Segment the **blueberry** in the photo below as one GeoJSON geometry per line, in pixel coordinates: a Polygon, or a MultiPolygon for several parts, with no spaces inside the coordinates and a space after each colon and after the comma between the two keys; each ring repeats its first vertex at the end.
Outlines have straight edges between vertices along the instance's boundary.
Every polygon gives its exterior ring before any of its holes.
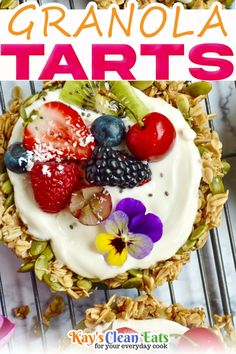
{"type": "Polygon", "coordinates": [[[94,136],[96,141],[99,145],[104,146],[110,147],[119,145],[122,141],[124,139],[125,133],[125,126],[122,120],[122,119],[109,115],[103,115],[105,116],[101,116],[94,121],[91,128],[91,131],[94,136]]]}
{"type": "Polygon", "coordinates": [[[4,159],[6,167],[11,171],[19,174],[27,172],[28,158],[28,154],[22,143],[14,143],[7,148],[4,159]]]}

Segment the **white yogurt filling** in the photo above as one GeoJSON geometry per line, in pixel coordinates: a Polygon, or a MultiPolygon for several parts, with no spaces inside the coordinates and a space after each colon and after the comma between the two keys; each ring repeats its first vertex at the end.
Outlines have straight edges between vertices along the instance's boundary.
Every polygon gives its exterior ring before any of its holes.
{"type": "MultiPolygon", "coordinates": [[[[8,171],[10,179],[14,187],[15,203],[23,222],[27,225],[30,233],[35,237],[41,240],[51,240],[52,247],[56,258],[76,273],[89,278],[108,279],[128,270],[137,268],[146,269],[159,261],[163,261],[173,256],[186,241],[191,232],[198,208],[198,191],[202,174],[201,159],[197,148],[194,143],[195,133],[189,126],[180,112],[162,99],[151,98],[136,90],[141,99],[149,106],[151,111],[163,114],[171,121],[176,130],[176,141],[174,147],[169,154],[160,161],[151,163],[152,180],[144,185],[130,189],[124,189],[121,194],[119,187],[105,187],[111,194],[114,208],[121,199],[129,197],[141,200],[145,205],[148,212],[158,215],[163,223],[163,235],[160,241],[156,242],[151,253],[143,259],[135,259],[129,255],[127,261],[120,267],[113,267],[107,264],[104,256],[97,251],[95,244],[96,235],[104,230],[102,224],[95,226],[84,226],[66,209],[56,214],[51,214],[43,212],[35,201],[30,181],[27,174],[20,175],[8,171]]],[[[60,90],[48,93],[44,100],[38,100],[27,108],[27,113],[39,108],[43,103],[51,101],[58,101],[60,90]]],[[[18,142],[23,140],[23,128],[21,118],[14,127],[10,143],[18,142]]],[[[86,111],[83,117],[85,124],[89,127],[98,114],[86,111]]],[[[73,108],[81,114],[81,109],[72,105],[73,108]]]]}
{"type": "Polygon", "coordinates": [[[123,327],[127,327],[132,329],[140,333],[144,331],[149,331],[153,333],[157,333],[174,334],[183,335],[188,329],[188,328],[176,322],[169,320],[165,319],[161,319],[157,318],[159,319],[150,319],[142,320],[130,319],[127,321],[120,319],[115,320],[112,324],[112,329],[118,329],[123,327]]]}

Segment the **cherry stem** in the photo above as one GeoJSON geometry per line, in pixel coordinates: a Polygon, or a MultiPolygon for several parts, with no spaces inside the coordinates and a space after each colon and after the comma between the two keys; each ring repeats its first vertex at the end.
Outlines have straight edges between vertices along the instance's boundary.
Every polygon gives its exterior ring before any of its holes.
{"type": "Polygon", "coordinates": [[[144,123],[142,119],[138,119],[137,122],[138,123],[140,127],[144,127],[145,124],[144,123]]]}

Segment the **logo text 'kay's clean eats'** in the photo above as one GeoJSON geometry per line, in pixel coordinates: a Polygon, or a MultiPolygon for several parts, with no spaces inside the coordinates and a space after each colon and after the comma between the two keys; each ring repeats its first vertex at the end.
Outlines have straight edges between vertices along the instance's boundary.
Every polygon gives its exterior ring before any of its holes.
{"type": "Polygon", "coordinates": [[[71,344],[76,345],[80,347],[87,348],[91,348],[104,350],[119,349],[143,350],[158,349],[168,349],[169,339],[169,335],[162,333],[153,333],[149,331],[144,331],[140,333],[135,332],[131,333],[120,333],[116,330],[108,330],[104,332],[97,331],[89,333],[85,333],[84,331],[80,330],[72,330],[68,332],[68,336],[70,339],[71,344]]]}

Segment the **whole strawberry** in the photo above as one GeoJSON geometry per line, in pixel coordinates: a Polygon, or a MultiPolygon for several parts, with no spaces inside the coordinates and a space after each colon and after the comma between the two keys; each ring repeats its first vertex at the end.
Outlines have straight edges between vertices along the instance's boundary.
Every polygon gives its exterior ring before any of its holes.
{"type": "Polygon", "coordinates": [[[39,205],[42,210],[48,213],[56,213],[62,210],[69,204],[72,192],[75,186],[78,182],[79,176],[79,171],[77,163],[58,163],[53,161],[51,162],[36,162],[30,174],[31,181],[35,199],[39,205]]]}

